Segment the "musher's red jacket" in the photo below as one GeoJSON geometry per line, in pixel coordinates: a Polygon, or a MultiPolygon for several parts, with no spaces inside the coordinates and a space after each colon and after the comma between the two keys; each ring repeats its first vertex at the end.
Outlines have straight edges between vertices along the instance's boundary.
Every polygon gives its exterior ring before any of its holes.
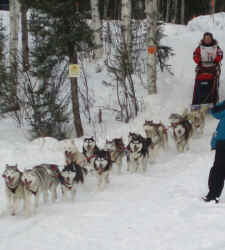
{"type": "MultiPolygon", "coordinates": [[[[201,41],[200,45],[196,48],[193,54],[193,59],[198,66],[198,69],[202,67],[204,68],[203,61],[202,63],[201,46],[203,46],[204,47],[204,45],[202,41],[201,41]]],[[[214,39],[214,44],[213,42],[212,46],[216,46],[216,55],[212,63],[212,66],[214,66],[218,65],[223,58],[223,52],[219,46],[218,46],[216,41],[214,39]]],[[[212,79],[212,74],[204,73],[205,74],[200,73],[202,74],[198,74],[197,77],[198,80],[205,79],[212,79]]],[[[209,45],[208,47],[210,47],[209,45]]]]}
{"type": "MultiPolygon", "coordinates": [[[[193,54],[193,58],[196,64],[199,64],[201,61],[201,55],[200,46],[198,46],[194,52],[193,54]]],[[[217,55],[215,59],[214,58],[214,63],[218,64],[222,59],[223,57],[223,52],[218,45],[217,50],[217,55]]]]}

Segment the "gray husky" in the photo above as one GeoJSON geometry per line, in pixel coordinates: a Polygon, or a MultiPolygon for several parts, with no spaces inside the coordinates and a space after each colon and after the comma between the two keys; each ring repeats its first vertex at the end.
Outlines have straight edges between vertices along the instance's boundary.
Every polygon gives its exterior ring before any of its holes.
{"type": "Polygon", "coordinates": [[[51,191],[52,195],[52,202],[56,201],[57,197],[57,187],[60,182],[62,179],[59,169],[57,165],[47,164],[43,164],[34,167],[31,169],[25,170],[22,176],[22,181],[24,185],[25,197],[25,206],[26,214],[28,217],[31,213],[30,209],[31,203],[31,196],[34,195],[35,199],[35,209],[37,209],[39,204],[40,194],[43,193],[44,203],[48,202],[48,191],[51,191]]]}

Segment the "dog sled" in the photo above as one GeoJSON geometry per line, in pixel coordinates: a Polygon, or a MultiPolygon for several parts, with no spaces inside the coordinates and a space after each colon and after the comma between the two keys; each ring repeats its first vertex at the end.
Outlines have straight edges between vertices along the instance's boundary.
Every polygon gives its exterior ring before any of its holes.
{"type": "Polygon", "coordinates": [[[219,81],[221,70],[220,65],[218,64],[213,66],[207,67],[197,66],[196,71],[195,83],[191,108],[193,110],[200,109],[201,106],[205,106],[210,108],[214,106],[219,100],[219,81]]]}

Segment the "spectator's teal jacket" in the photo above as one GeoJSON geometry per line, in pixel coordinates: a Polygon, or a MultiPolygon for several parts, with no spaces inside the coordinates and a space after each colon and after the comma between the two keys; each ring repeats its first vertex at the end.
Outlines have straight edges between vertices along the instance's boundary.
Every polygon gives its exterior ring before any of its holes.
{"type": "Polygon", "coordinates": [[[215,107],[209,110],[209,113],[215,118],[219,120],[219,122],[211,140],[211,149],[221,150],[225,151],[225,101],[218,103],[215,107]]]}

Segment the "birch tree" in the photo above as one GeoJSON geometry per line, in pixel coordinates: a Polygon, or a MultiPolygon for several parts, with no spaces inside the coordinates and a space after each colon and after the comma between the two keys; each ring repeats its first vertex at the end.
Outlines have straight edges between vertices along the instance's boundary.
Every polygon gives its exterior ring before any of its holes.
{"type": "Polygon", "coordinates": [[[157,63],[156,56],[156,51],[157,47],[156,42],[157,22],[157,0],[145,0],[145,4],[147,21],[147,35],[148,33],[147,42],[148,49],[147,68],[147,80],[148,92],[149,94],[153,94],[157,93],[157,89],[156,82],[157,78],[156,61],[157,63]]]}
{"type": "Polygon", "coordinates": [[[91,0],[91,4],[92,22],[92,29],[94,30],[94,34],[95,42],[97,48],[95,53],[95,57],[96,59],[100,59],[103,55],[103,48],[101,40],[101,23],[99,11],[99,0],[91,0]]]}
{"type": "Polygon", "coordinates": [[[131,41],[131,0],[122,0],[121,8],[121,12],[122,30],[125,42],[128,45],[130,45],[131,41]]]}
{"type": "MultiPolygon", "coordinates": [[[[14,75],[16,80],[17,70],[17,65],[18,47],[18,39],[19,21],[19,5],[18,0],[11,0],[9,1],[10,13],[10,64],[12,72],[13,77],[14,75]]],[[[16,93],[16,85],[15,87],[15,95],[16,93]]]]}

